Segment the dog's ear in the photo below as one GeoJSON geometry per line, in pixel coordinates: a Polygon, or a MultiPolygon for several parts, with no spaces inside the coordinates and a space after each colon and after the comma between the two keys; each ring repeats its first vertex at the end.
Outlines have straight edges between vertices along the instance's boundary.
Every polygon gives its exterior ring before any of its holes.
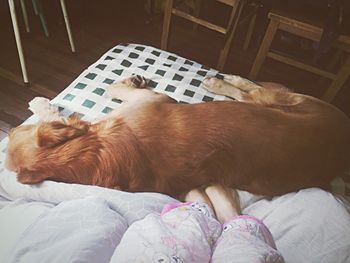
{"type": "Polygon", "coordinates": [[[66,142],[69,140],[76,138],[83,135],[87,133],[89,128],[90,123],[80,120],[76,117],[71,117],[65,122],[61,121],[45,122],[41,123],[37,130],[37,145],[40,147],[53,147],[66,142]]]}
{"type": "Polygon", "coordinates": [[[47,178],[42,176],[41,176],[39,172],[35,170],[31,170],[26,168],[20,168],[17,174],[17,179],[20,183],[27,184],[34,184],[39,183],[45,180],[47,178]]]}

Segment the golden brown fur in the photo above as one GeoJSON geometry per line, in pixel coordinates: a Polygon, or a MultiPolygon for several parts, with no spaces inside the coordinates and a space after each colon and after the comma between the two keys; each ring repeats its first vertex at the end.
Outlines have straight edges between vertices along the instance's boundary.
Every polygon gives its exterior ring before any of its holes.
{"type": "Polygon", "coordinates": [[[46,179],[74,183],[90,184],[130,191],[154,191],[175,195],[212,183],[220,183],[257,194],[276,195],[308,187],[326,187],[332,178],[339,175],[350,166],[350,121],[341,111],[326,103],[311,97],[293,93],[269,83],[264,89],[257,86],[235,87],[233,80],[223,81],[209,78],[205,84],[209,90],[233,97],[238,96],[241,101],[214,102],[197,104],[176,104],[169,97],[144,89],[135,89],[130,82],[125,81],[111,87],[109,91],[110,95],[128,101],[125,106],[111,113],[110,117],[93,124],[74,118],[40,123],[36,125],[17,127],[10,135],[7,160],[8,169],[17,171],[20,183],[37,183],[46,179]]]}

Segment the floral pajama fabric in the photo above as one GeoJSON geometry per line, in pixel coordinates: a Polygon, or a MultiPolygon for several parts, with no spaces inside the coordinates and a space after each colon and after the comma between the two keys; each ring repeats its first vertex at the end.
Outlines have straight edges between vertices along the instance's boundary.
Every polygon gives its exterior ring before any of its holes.
{"type": "Polygon", "coordinates": [[[153,262],[166,263],[202,263],[206,262],[223,263],[237,262],[252,263],[280,263],[284,262],[281,254],[277,251],[271,234],[265,225],[259,220],[249,216],[239,216],[234,218],[222,226],[215,218],[213,211],[205,204],[195,202],[193,203],[176,203],[165,206],[161,215],[157,214],[150,214],[143,219],[132,224],[125,233],[110,262],[147,263],[153,262]]]}

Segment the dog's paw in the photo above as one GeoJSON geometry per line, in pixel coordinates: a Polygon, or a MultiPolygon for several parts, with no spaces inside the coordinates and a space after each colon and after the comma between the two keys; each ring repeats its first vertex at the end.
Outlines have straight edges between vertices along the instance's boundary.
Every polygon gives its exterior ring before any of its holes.
{"type": "Polygon", "coordinates": [[[133,75],[129,77],[120,81],[115,82],[109,87],[114,88],[128,87],[131,88],[142,89],[147,88],[148,82],[148,80],[142,76],[138,75],[133,75]]]}
{"type": "Polygon", "coordinates": [[[48,109],[50,104],[48,99],[43,97],[36,97],[29,102],[29,107],[28,109],[32,111],[34,114],[36,111],[40,111],[43,110],[48,109]]]}
{"type": "Polygon", "coordinates": [[[106,96],[108,97],[121,99],[123,100],[125,94],[129,92],[133,89],[143,89],[147,88],[148,82],[145,78],[139,75],[134,75],[132,76],[127,78],[121,81],[116,82],[110,85],[106,90],[106,96]]]}
{"type": "Polygon", "coordinates": [[[124,80],[123,82],[127,85],[133,88],[142,89],[147,88],[148,82],[148,80],[142,76],[140,75],[134,75],[124,80]]]}
{"type": "Polygon", "coordinates": [[[224,84],[224,81],[215,77],[206,77],[202,82],[205,89],[211,92],[216,93],[222,93],[219,91],[223,88],[224,84]]]}
{"type": "Polygon", "coordinates": [[[34,99],[29,102],[29,107],[28,109],[34,113],[32,114],[34,114],[40,117],[43,116],[45,116],[49,114],[56,114],[58,111],[57,107],[54,106],[50,104],[49,99],[41,97],[35,97],[34,99]]]}

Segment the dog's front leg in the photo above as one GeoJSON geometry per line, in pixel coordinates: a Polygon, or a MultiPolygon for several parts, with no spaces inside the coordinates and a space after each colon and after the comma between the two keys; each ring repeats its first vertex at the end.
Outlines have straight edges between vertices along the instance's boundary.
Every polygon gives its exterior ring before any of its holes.
{"type": "Polygon", "coordinates": [[[46,122],[51,121],[62,120],[63,118],[59,113],[58,108],[50,104],[49,100],[47,98],[39,97],[35,97],[34,99],[29,102],[29,110],[33,112],[33,114],[37,116],[38,117],[40,121],[44,121],[46,122]]]}
{"type": "Polygon", "coordinates": [[[131,102],[135,103],[135,102],[139,103],[150,102],[176,102],[166,95],[155,92],[147,88],[147,83],[146,79],[138,75],[135,76],[132,76],[123,80],[115,83],[108,87],[107,91],[107,95],[113,98],[119,99],[127,103],[131,102]]]}

